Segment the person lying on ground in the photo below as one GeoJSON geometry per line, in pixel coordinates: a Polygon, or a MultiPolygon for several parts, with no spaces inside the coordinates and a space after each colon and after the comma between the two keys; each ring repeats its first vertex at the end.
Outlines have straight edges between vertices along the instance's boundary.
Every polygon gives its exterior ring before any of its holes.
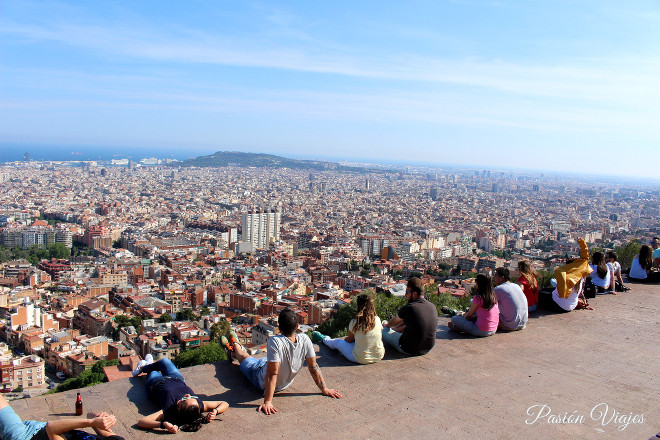
{"type": "Polygon", "coordinates": [[[215,417],[228,409],[227,401],[204,401],[195,394],[186,384],[183,376],[169,359],[164,359],[154,362],[152,357],[149,353],[133,372],[134,377],[143,373],[147,374],[146,386],[149,396],[158,402],[162,409],[139,420],[138,426],[145,429],[159,429],[166,430],[171,433],[175,433],[181,430],[191,432],[199,430],[202,423],[207,423],[215,419],[215,417]],[[208,412],[204,417],[203,412],[208,412]]]}

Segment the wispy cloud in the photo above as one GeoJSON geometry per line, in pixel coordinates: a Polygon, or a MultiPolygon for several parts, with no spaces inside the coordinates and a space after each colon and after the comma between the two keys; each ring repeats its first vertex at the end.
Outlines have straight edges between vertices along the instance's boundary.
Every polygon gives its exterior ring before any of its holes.
{"type": "MultiPolygon", "coordinates": [[[[4,23],[1,32],[8,37],[48,41],[89,50],[101,58],[109,56],[169,63],[266,68],[305,73],[329,74],[388,81],[416,83],[428,83],[477,88],[522,96],[607,102],[625,105],[648,105],[651,100],[660,101],[660,88],[656,86],[660,71],[660,58],[627,60],[587,59],[568,60],[561,64],[542,65],[483,59],[446,59],[413,53],[351,54],[350,48],[334,53],[319,53],[305,45],[281,47],[275,42],[270,45],[237,39],[228,35],[209,34],[198,30],[180,29],[169,31],[151,28],[144,31],[132,26],[110,28],[63,22],[48,22],[39,27],[4,23]]],[[[291,19],[277,18],[281,23],[291,19]]]]}
{"type": "MultiPolygon", "coordinates": [[[[67,54],[76,63],[45,64],[38,69],[22,62],[0,65],[1,111],[12,124],[5,124],[4,134],[26,122],[50,113],[55,118],[83,119],[104,129],[99,121],[120,114],[130,115],[138,138],[158,131],[149,115],[175,120],[193,115],[210,120],[221,117],[294,123],[362,123],[383,128],[383,132],[412,130],[413,125],[435,133],[448,126],[468,132],[477,128],[543,132],[540,136],[564,133],[567,140],[584,135],[609,136],[624,142],[660,137],[657,116],[660,112],[660,52],[631,50],[628,54],[600,52],[598,56],[555,56],[551,58],[517,56],[512,52],[480,52],[471,35],[437,29],[388,17],[388,22],[367,23],[356,35],[368,35],[369,45],[341,38],[339,28],[322,27],[330,21],[264,2],[245,5],[253,14],[239,22],[248,28],[225,26],[207,27],[176,20],[163,22],[122,5],[108,18],[82,4],[45,3],[44,7],[26,2],[22,15],[3,14],[0,18],[0,46],[19,53],[24,48],[46,48],[53,54],[67,54]],[[405,44],[388,45],[387,32],[397,35],[405,44]],[[427,50],[458,45],[459,51],[427,50]]],[[[206,130],[211,138],[219,132],[211,124],[206,130]]],[[[655,20],[652,11],[644,20],[655,20]]],[[[579,43],[588,49],[588,39],[579,43]]]]}

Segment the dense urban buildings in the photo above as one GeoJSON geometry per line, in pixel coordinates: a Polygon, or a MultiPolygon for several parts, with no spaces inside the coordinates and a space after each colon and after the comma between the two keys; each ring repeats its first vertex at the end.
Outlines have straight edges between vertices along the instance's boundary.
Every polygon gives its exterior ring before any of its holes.
{"type": "MultiPolygon", "coordinates": [[[[646,240],[660,233],[660,190],[658,186],[527,172],[481,170],[367,167],[365,172],[309,171],[284,168],[188,168],[130,162],[116,164],[23,162],[0,167],[0,246],[0,340],[1,389],[44,389],[47,374],[77,375],[100,359],[120,359],[125,365],[150,353],[156,358],[174,358],[183,351],[209,343],[214,326],[233,326],[243,344],[256,352],[277,329],[272,318],[285,307],[293,307],[302,326],[317,326],[364,289],[384,290],[402,296],[403,280],[418,272],[429,290],[459,296],[470,294],[475,274],[506,266],[515,271],[519,259],[531,259],[536,269],[549,271],[577,251],[576,238],[584,238],[592,247],[615,248],[635,239],[646,240]]],[[[107,370],[108,379],[122,377],[117,371],[107,370]]]]}

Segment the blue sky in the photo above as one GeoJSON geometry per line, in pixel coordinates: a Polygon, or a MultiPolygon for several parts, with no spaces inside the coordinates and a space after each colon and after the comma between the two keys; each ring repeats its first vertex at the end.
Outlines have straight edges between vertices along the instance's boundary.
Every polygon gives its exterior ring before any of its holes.
{"type": "Polygon", "coordinates": [[[0,0],[0,144],[60,144],[182,149],[196,155],[221,150],[262,152],[309,157],[365,158],[422,161],[496,168],[559,169],[600,174],[658,177],[660,149],[660,3],[653,1],[361,1],[299,1],[277,2],[223,1],[113,1],[73,2],[0,0]]]}

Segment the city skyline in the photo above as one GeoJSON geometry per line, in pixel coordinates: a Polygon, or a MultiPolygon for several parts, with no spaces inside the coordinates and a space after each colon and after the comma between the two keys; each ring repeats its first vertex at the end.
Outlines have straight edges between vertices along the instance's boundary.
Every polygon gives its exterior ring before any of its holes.
{"type": "Polygon", "coordinates": [[[333,158],[467,165],[477,167],[551,170],[655,178],[654,159],[658,159],[656,118],[660,111],[658,42],[660,7],[652,2],[634,2],[621,9],[617,4],[553,2],[522,4],[506,2],[417,2],[398,5],[342,3],[273,5],[262,3],[221,4],[193,3],[186,11],[174,2],[111,3],[37,2],[4,2],[0,19],[2,92],[0,139],[1,145],[34,145],[107,146],[187,151],[199,156],[226,149],[309,158],[333,158]]]}

